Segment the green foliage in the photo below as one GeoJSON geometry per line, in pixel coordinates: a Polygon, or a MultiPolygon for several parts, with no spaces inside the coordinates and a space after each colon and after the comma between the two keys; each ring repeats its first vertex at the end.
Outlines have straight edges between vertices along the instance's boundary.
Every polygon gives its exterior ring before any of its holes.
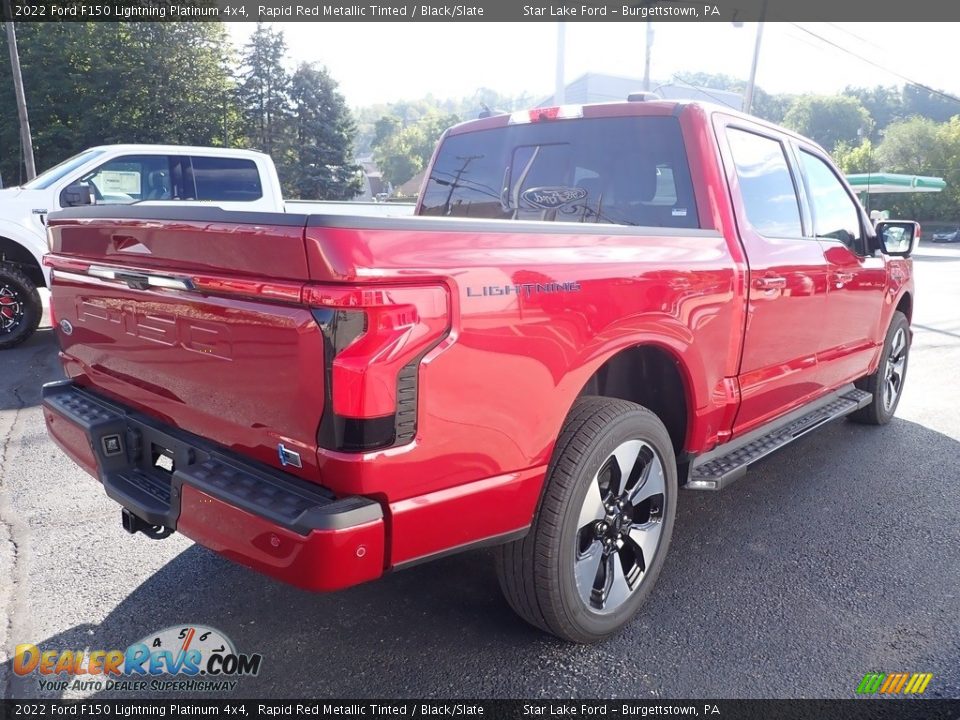
{"type": "Polygon", "coordinates": [[[941,124],[927,118],[916,117],[895,123],[887,128],[884,139],[877,151],[883,167],[888,171],[915,174],[930,174],[931,169],[943,170],[943,149],[940,132],[941,124]]]}
{"type": "Polygon", "coordinates": [[[954,116],[960,114],[960,101],[942,93],[936,93],[909,83],[903,89],[903,97],[904,117],[917,116],[928,118],[937,122],[945,122],[954,116]]]}
{"type": "Polygon", "coordinates": [[[847,174],[878,172],[880,168],[879,160],[874,144],[867,138],[859,145],[853,146],[841,141],[837,146],[832,154],[833,158],[840,170],[847,174]]]}
{"type": "Polygon", "coordinates": [[[906,112],[900,87],[878,85],[872,88],[846,87],[842,94],[856,100],[867,110],[874,122],[874,126],[869,139],[875,143],[879,142],[883,130],[892,123],[903,118],[906,112]]]}
{"type": "Polygon", "coordinates": [[[290,164],[286,174],[291,195],[303,198],[323,198],[333,200],[344,200],[352,198],[362,190],[360,167],[353,162],[351,155],[352,144],[356,129],[354,121],[335,82],[326,69],[305,63],[300,65],[291,78],[290,88],[295,136],[291,149],[290,164]]]}
{"type": "MultiPolygon", "coordinates": [[[[220,23],[17,23],[18,44],[33,135],[38,172],[90,146],[113,143],[158,143],[232,145],[238,140],[240,117],[233,96],[233,83],[228,70],[233,61],[232,50],[224,28],[220,23]]],[[[25,179],[19,156],[19,129],[5,33],[0,36],[0,167],[5,183],[13,184],[25,179]]]]}
{"type": "Polygon", "coordinates": [[[526,93],[514,96],[504,95],[487,88],[481,88],[467,97],[439,99],[430,94],[420,99],[376,104],[356,110],[358,130],[357,145],[358,153],[362,155],[371,152],[395,131],[416,123],[430,115],[455,116],[464,120],[476,118],[485,106],[492,110],[509,111],[530,107],[535,103],[534,97],[526,93]]]}
{"type": "Polygon", "coordinates": [[[237,94],[238,101],[243,113],[247,142],[254,147],[273,156],[276,150],[284,146],[287,140],[284,135],[289,129],[290,112],[288,91],[290,79],[282,63],[287,48],[283,33],[258,22],[256,28],[243,51],[242,68],[237,94]]]}
{"type": "Polygon", "coordinates": [[[401,184],[412,178],[426,166],[440,137],[447,128],[460,121],[457,115],[428,114],[416,122],[392,133],[374,148],[374,158],[385,180],[396,186],[401,184]]]}
{"type": "MultiPolygon", "coordinates": [[[[282,33],[258,24],[239,62],[222,23],[213,22],[148,22],[144,23],[17,23],[18,41],[38,169],[42,170],[90,146],[119,143],[151,143],[255,147],[274,157],[285,191],[299,196],[338,199],[353,197],[362,185],[351,156],[356,127],[335,82],[325,70],[303,65],[291,78],[283,65],[286,46],[282,33]]],[[[8,185],[26,180],[19,156],[19,126],[7,58],[6,33],[0,34],[0,172],[8,185]]]]}
{"type": "Polygon", "coordinates": [[[884,139],[877,149],[876,154],[881,168],[887,172],[937,176],[945,178],[947,184],[945,190],[937,194],[895,194],[872,199],[875,206],[881,203],[896,216],[924,220],[940,220],[954,222],[960,217],[960,117],[954,116],[949,122],[939,123],[929,118],[915,117],[893,123],[886,130],[884,139]]]}
{"type": "Polygon", "coordinates": [[[825,96],[806,95],[795,98],[783,120],[784,125],[817,142],[830,152],[841,142],[849,144],[859,143],[861,135],[868,137],[873,127],[873,122],[868,112],[857,99],[846,96],[825,96]]]}

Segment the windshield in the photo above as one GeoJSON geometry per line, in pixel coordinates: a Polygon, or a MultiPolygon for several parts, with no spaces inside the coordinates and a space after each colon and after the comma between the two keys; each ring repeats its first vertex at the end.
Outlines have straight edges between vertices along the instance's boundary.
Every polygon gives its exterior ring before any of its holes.
{"type": "Polygon", "coordinates": [[[23,187],[27,189],[45,189],[88,161],[97,156],[103,154],[104,150],[87,150],[68,159],[42,173],[24,185],[23,187]]]}

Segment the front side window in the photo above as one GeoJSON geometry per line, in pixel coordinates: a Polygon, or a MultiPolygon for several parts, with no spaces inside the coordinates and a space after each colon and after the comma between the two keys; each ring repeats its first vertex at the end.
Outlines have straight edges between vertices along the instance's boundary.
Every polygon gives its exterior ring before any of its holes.
{"type": "Polygon", "coordinates": [[[448,136],[444,141],[427,180],[419,214],[423,215],[688,228],[699,227],[692,182],[678,119],[671,117],[624,117],[612,118],[546,120],[448,136]]]}
{"type": "Polygon", "coordinates": [[[249,159],[235,158],[192,156],[191,160],[193,180],[195,184],[197,200],[243,202],[255,201],[262,197],[262,190],[260,176],[255,162],[249,159]]]}
{"type": "Polygon", "coordinates": [[[821,158],[801,150],[800,156],[810,195],[814,219],[814,232],[817,237],[839,240],[852,249],[858,247],[862,235],[859,213],[856,206],[831,168],[821,158]]]}
{"type": "Polygon", "coordinates": [[[80,182],[90,186],[97,204],[122,204],[150,200],[172,200],[172,191],[170,157],[163,155],[130,155],[112,159],[81,178],[80,182]]]}
{"type": "Polygon", "coordinates": [[[782,143],[771,138],[735,128],[728,128],[727,133],[747,218],[754,229],[766,237],[799,238],[803,236],[798,199],[782,143]]]}

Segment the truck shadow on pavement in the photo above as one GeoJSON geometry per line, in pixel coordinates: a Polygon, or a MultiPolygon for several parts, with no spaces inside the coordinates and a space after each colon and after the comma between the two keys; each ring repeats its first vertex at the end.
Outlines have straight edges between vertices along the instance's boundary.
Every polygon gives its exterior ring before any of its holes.
{"type": "MultiPolygon", "coordinates": [[[[681,492],[673,543],[663,575],[642,613],[621,635],[595,647],[566,645],[527,626],[514,616],[499,593],[490,551],[470,552],[386,576],[377,582],[329,595],[310,594],[259,576],[192,545],[128,594],[98,625],[78,625],[56,636],[29,640],[46,649],[121,649],[149,634],[173,625],[206,624],[226,632],[240,652],[263,654],[260,675],[242,679],[232,697],[348,698],[377,697],[850,697],[863,673],[873,670],[932,671],[936,677],[926,696],[960,697],[960,640],[946,629],[960,627],[958,493],[960,442],[912,422],[897,420],[883,429],[838,422],[769,457],[733,486],[719,494],[681,492]]],[[[42,695],[34,677],[13,678],[13,697],[42,695]]],[[[100,692],[96,697],[132,697],[128,692],[100,692]]],[[[140,535],[126,542],[152,543],[140,535]]]]}
{"type": "Polygon", "coordinates": [[[33,336],[14,348],[0,351],[0,359],[5,375],[3,387],[0,391],[0,410],[15,410],[39,405],[41,401],[41,387],[44,383],[63,378],[58,358],[58,350],[56,338],[51,328],[47,327],[38,330],[33,336]]]}

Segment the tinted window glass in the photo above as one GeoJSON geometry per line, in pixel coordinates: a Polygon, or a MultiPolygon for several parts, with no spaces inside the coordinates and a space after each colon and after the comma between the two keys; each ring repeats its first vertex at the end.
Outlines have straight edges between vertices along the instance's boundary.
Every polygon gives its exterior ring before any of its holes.
{"type": "Polygon", "coordinates": [[[623,118],[569,119],[520,124],[451,136],[444,141],[426,184],[420,214],[484,218],[559,221],[690,228],[699,226],[691,180],[678,120],[672,117],[629,117],[623,118]]]}
{"type": "Polygon", "coordinates": [[[252,160],[238,158],[206,157],[193,156],[192,161],[193,179],[196,189],[196,199],[201,200],[230,201],[253,201],[262,198],[262,187],[256,165],[252,160]]]}
{"type": "Polygon", "coordinates": [[[738,129],[728,128],[728,137],[748,220],[755,230],[761,234],[772,237],[803,237],[798,200],[782,144],[778,141],[738,129]]]}
{"type": "Polygon", "coordinates": [[[814,229],[816,236],[839,240],[851,247],[855,247],[861,237],[860,217],[856,206],[830,167],[821,159],[801,150],[801,161],[809,189],[814,218],[814,229]]]}
{"type": "Polygon", "coordinates": [[[173,200],[169,157],[162,155],[131,155],[115,158],[105,163],[83,177],[81,182],[90,186],[98,204],[122,204],[145,200],[173,200]]]}

